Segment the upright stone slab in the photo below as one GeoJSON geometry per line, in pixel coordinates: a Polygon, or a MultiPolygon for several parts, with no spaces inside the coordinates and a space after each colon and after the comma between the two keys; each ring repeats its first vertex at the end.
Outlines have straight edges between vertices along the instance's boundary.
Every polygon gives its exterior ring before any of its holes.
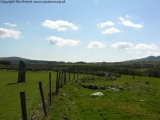
{"type": "Polygon", "coordinates": [[[21,60],[19,63],[19,67],[18,78],[18,82],[25,82],[25,78],[26,68],[26,64],[21,60]]]}

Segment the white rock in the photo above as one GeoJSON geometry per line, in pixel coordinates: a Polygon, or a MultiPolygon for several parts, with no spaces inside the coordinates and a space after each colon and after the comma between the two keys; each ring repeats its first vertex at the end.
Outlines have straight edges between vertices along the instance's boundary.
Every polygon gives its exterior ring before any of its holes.
{"type": "Polygon", "coordinates": [[[90,95],[92,96],[103,96],[104,94],[100,92],[96,92],[92,94],[90,95]]]}

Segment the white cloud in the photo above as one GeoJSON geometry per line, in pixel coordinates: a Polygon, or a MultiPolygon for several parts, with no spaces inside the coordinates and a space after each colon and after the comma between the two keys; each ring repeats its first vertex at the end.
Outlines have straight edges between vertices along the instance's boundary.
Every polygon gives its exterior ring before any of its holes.
{"type": "Polygon", "coordinates": [[[59,37],[51,36],[46,40],[48,40],[52,43],[50,44],[54,44],[61,47],[64,46],[74,46],[79,44],[81,42],[79,40],[65,39],[59,37]]]}
{"type": "Polygon", "coordinates": [[[146,53],[145,51],[144,57],[151,56],[160,56],[160,52],[156,52],[148,51],[146,53]]]}
{"type": "Polygon", "coordinates": [[[68,29],[66,28],[59,28],[56,30],[61,31],[66,31],[68,29]]]}
{"type": "Polygon", "coordinates": [[[136,24],[128,20],[124,20],[124,18],[120,17],[119,20],[121,20],[121,24],[124,24],[122,25],[129,27],[127,26],[137,28],[142,28],[144,26],[140,24],[136,24]]]}
{"type": "Polygon", "coordinates": [[[114,26],[116,24],[110,21],[106,21],[108,22],[101,23],[97,26],[101,27],[110,26],[114,26]]]}
{"type": "Polygon", "coordinates": [[[118,42],[114,44],[113,43],[112,47],[117,49],[121,49],[134,50],[156,50],[159,48],[157,46],[153,44],[153,43],[149,45],[142,43],[135,45],[131,44],[133,43],[127,42],[118,42]]]}
{"type": "Polygon", "coordinates": [[[65,31],[69,29],[76,30],[79,28],[72,23],[65,21],[61,20],[53,21],[49,20],[45,20],[42,24],[42,26],[47,27],[51,29],[55,29],[59,31],[65,31]]]}
{"type": "Polygon", "coordinates": [[[151,45],[146,45],[148,44],[139,43],[141,44],[137,44],[134,48],[135,49],[144,49],[153,50],[157,50],[159,48],[157,46],[152,43],[151,45]]]}
{"type": "Polygon", "coordinates": [[[0,28],[0,38],[11,38],[18,39],[22,37],[21,34],[21,32],[19,31],[17,31],[13,29],[0,28]]]}
{"type": "Polygon", "coordinates": [[[118,42],[114,44],[113,43],[112,47],[118,49],[125,49],[133,47],[133,44],[129,42],[118,42]]]}
{"type": "Polygon", "coordinates": [[[99,42],[96,41],[94,42],[89,43],[88,47],[89,49],[94,48],[100,49],[105,47],[105,45],[99,42]]]}
{"type": "Polygon", "coordinates": [[[125,20],[121,17],[120,16],[119,20],[123,21],[125,20]]]}
{"type": "Polygon", "coordinates": [[[18,25],[14,24],[8,23],[2,23],[5,25],[12,27],[16,27],[18,25]]]}
{"type": "Polygon", "coordinates": [[[108,34],[117,33],[121,31],[115,28],[111,27],[112,28],[108,28],[107,30],[101,32],[104,34],[108,34]]]}

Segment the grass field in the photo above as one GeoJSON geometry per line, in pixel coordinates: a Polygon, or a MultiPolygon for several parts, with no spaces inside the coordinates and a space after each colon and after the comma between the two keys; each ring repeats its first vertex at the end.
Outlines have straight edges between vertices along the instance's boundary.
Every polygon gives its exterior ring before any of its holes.
{"type": "MultiPolygon", "coordinates": [[[[49,90],[48,85],[49,77],[49,73],[47,72],[27,72],[26,75],[26,82],[24,83],[17,83],[18,79],[18,72],[4,71],[0,71],[0,120],[20,120],[22,115],[21,114],[20,95],[20,91],[25,91],[26,93],[26,100],[27,112],[28,116],[31,116],[35,108],[37,108],[40,103],[40,95],[38,83],[40,81],[42,81],[44,92],[44,93],[46,96],[49,90]]],[[[53,71],[52,73],[52,82],[53,90],[54,92],[55,84],[55,75],[56,75],[53,71]]]]}
{"type": "Polygon", "coordinates": [[[94,90],[82,87],[79,83],[75,82],[71,82],[67,84],[64,88],[61,89],[59,95],[55,98],[53,103],[54,103],[49,113],[49,118],[47,119],[54,120],[109,120],[118,120],[116,119],[127,120],[129,119],[134,120],[159,120],[160,118],[160,100],[159,102],[160,94],[160,78],[138,77],[136,76],[134,80],[132,76],[130,76],[122,75],[122,77],[115,81],[107,81],[103,78],[101,78],[97,77],[95,81],[91,80],[87,80],[82,84],[88,84],[92,83],[97,85],[98,86],[102,86],[102,85],[107,89],[98,89],[94,90]],[[124,90],[116,92],[110,92],[108,91],[108,87],[112,85],[117,87],[117,88],[121,86],[124,90]],[[98,97],[91,97],[90,95],[95,92],[101,92],[105,95],[98,97]],[[145,83],[146,81],[150,82],[150,85],[146,85],[145,83]]]}
{"type": "MultiPolygon", "coordinates": [[[[58,95],[53,97],[53,102],[49,109],[48,113],[48,117],[45,119],[52,120],[105,120],[107,119],[112,120],[119,119],[126,120],[130,119],[135,120],[160,120],[160,78],[138,77],[137,75],[133,80],[132,76],[123,75],[115,81],[106,81],[106,77],[95,77],[95,80],[85,79],[84,83],[73,81],[73,74],[72,76],[72,81],[68,82],[64,87],[60,89],[58,95]],[[106,89],[97,89],[95,90],[82,87],[82,84],[86,85],[91,84],[97,85],[98,87],[102,86],[106,89]],[[110,86],[114,86],[118,88],[120,87],[124,89],[121,91],[108,91],[110,86]],[[105,95],[98,97],[91,97],[90,95],[95,92],[101,92],[105,95]],[[146,80],[151,84],[149,85],[145,84],[146,80]]],[[[27,109],[28,116],[31,116],[33,112],[38,106],[40,103],[40,97],[38,83],[40,81],[42,81],[45,95],[47,95],[49,90],[48,86],[49,72],[26,72],[26,83],[17,83],[18,73],[9,71],[0,71],[0,120],[21,120],[20,92],[22,90],[26,91],[27,109]]],[[[55,72],[52,72],[52,84],[53,88],[52,91],[54,91],[56,74],[55,72]]],[[[85,75],[82,74],[77,77],[81,78],[85,75]]],[[[86,78],[90,78],[89,74],[86,78]]]]}

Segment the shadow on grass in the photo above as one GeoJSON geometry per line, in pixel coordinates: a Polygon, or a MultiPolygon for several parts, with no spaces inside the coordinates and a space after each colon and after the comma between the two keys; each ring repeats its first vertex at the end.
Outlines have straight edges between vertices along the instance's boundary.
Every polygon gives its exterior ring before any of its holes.
{"type": "Polygon", "coordinates": [[[20,83],[27,83],[25,82],[15,82],[6,84],[7,85],[12,85],[20,83]]]}

